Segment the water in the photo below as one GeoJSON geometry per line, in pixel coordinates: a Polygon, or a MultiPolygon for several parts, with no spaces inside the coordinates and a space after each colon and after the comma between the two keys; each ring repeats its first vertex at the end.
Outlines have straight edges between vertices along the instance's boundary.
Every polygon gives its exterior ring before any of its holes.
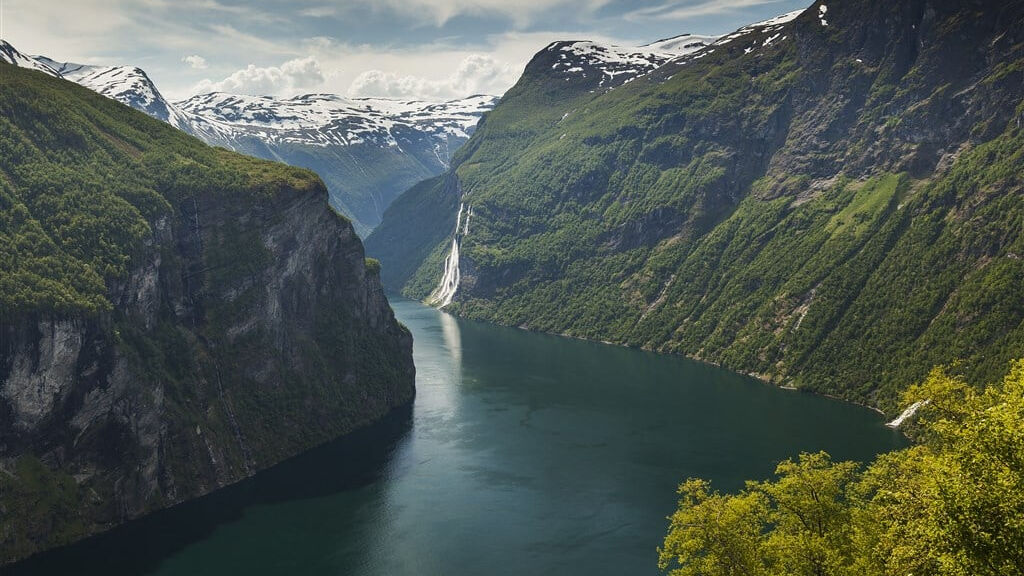
{"type": "Polygon", "coordinates": [[[656,553],[675,505],[675,486],[690,475],[710,478],[723,490],[737,489],[745,478],[768,478],[778,461],[804,451],[829,450],[836,458],[864,460],[904,444],[901,435],[884,427],[880,414],[820,397],[774,389],[747,378],[687,360],[459,320],[413,302],[395,300],[396,314],[414,332],[418,393],[414,407],[394,414],[381,424],[311,452],[228,489],[17,566],[12,574],[305,575],[397,576],[408,574],[457,576],[470,575],[656,575],[656,553]]]}

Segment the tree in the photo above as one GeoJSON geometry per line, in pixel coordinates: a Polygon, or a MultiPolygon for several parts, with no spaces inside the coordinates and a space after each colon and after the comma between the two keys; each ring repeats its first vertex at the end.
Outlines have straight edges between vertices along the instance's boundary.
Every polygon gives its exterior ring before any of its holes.
{"type": "Polygon", "coordinates": [[[827,454],[801,454],[797,461],[787,460],[777,465],[777,482],[749,482],[739,495],[725,495],[712,491],[706,480],[690,479],[680,487],[681,500],[663,547],[659,552],[661,569],[670,569],[673,576],[787,574],[817,576],[836,574],[850,563],[850,543],[849,508],[844,501],[847,488],[856,475],[856,464],[849,462],[833,463],[827,454]]]}
{"type": "Polygon", "coordinates": [[[917,446],[881,456],[863,471],[851,462],[833,463],[826,453],[804,454],[778,465],[775,481],[749,482],[738,495],[715,493],[706,481],[690,479],[680,487],[681,498],[660,554],[660,567],[675,576],[720,575],[782,575],[989,576],[1024,573],[1024,361],[1016,361],[1002,383],[980,390],[938,368],[922,383],[907,391],[906,402],[929,401],[919,412],[915,435],[917,446]]]}

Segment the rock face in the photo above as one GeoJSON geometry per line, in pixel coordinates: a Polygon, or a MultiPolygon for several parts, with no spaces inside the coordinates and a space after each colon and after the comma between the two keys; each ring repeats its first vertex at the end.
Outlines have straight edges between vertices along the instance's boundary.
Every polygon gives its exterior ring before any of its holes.
{"type": "MultiPolygon", "coordinates": [[[[164,125],[62,81],[0,64],[4,96],[0,111],[7,133],[31,141],[33,124],[76,135],[40,139],[26,162],[45,167],[48,157],[67,158],[66,187],[88,181],[96,164],[123,165],[164,198],[148,207],[130,195],[145,221],[141,240],[126,247],[129,257],[123,273],[106,273],[104,303],[96,309],[61,304],[58,279],[34,289],[46,296],[21,305],[4,299],[0,319],[0,564],[101,531],[145,513],[205,494],[371,422],[413,399],[412,335],[396,321],[383,292],[376,264],[368,261],[351,224],[328,207],[326,187],[314,175],[212,149],[164,125]],[[85,120],[63,110],[87,110],[85,120]],[[181,166],[162,164],[165,154],[181,166]],[[184,185],[186,169],[196,178],[184,185]]],[[[12,163],[0,164],[0,202],[48,234],[53,208],[41,202],[37,190],[47,190],[12,163]]],[[[0,258],[5,278],[27,278],[25,270],[44,260],[4,236],[0,258]]],[[[74,218],[78,209],[61,203],[60,217],[74,218]]],[[[64,244],[57,255],[76,256],[75,244],[64,244]]]]}
{"type": "Polygon", "coordinates": [[[461,315],[539,330],[688,355],[769,380],[895,410],[902,388],[922,379],[933,366],[955,362],[971,381],[992,381],[1005,372],[1007,361],[1024,353],[1021,269],[1024,155],[1021,102],[1024,95],[1024,6],[1021,2],[926,0],[890,2],[820,0],[805,11],[742,28],[686,55],[631,68],[640,74],[618,85],[578,64],[570,76],[559,63],[578,43],[555,43],[539,53],[457,156],[449,173],[412,188],[396,200],[366,242],[370,254],[382,260],[387,285],[424,299],[440,284],[460,203],[474,206],[473,227],[459,243],[460,284],[448,310],[461,315]]]}

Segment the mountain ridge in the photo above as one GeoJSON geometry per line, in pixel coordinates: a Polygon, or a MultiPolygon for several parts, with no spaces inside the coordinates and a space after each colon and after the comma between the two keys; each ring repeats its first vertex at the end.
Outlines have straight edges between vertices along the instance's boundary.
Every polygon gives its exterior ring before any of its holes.
{"type": "Polygon", "coordinates": [[[384,209],[397,194],[417,182],[446,170],[452,154],[472,133],[479,118],[496,104],[498,97],[479,95],[443,102],[369,98],[348,98],[331,94],[309,94],[288,98],[259,97],[224,93],[201,94],[175,103],[165,98],[143,69],[132,66],[95,66],[56,61],[44,56],[25,56],[0,39],[0,60],[47,73],[79,84],[150,115],[208,143],[266,159],[281,161],[317,171],[328,184],[332,205],[353,221],[359,234],[364,235],[376,225],[384,209]]]}
{"type": "Polygon", "coordinates": [[[599,81],[569,83],[550,73],[551,58],[542,50],[460,153],[448,173],[409,190],[393,204],[367,242],[368,252],[382,261],[386,286],[423,300],[438,286],[460,203],[473,207],[473,230],[459,238],[460,285],[448,310],[460,315],[532,329],[692,356],[775,383],[838,396],[896,412],[899,392],[936,365],[954,362],[974,382],[996,377],[1024,343],[1024,313],[1013,301],[1024,289],[1013,278],[1024,244],[1016,219],[1021,211],[1022,2],[916,0],[889,6],[868,2],[817,2],[804,11],[743,28],[690,55],[674,59],[612,90],[594,90],[599,81]]]}

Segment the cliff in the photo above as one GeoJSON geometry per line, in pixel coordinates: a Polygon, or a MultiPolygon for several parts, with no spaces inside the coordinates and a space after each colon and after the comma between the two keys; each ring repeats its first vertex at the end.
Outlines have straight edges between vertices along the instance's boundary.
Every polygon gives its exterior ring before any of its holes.
{"type": "Polygon", "coordinates": [[[351,224],[328,207],[326,188],[314,174],[210,148],[166,125],[70,83],[0,63],[0,337],[0,564],[92,534],[152,511],[205,494],[368,423],[411,400],[414,393],[410,333],[396,321],[383,294],[376,266],[369,265],[351,224]]]}

